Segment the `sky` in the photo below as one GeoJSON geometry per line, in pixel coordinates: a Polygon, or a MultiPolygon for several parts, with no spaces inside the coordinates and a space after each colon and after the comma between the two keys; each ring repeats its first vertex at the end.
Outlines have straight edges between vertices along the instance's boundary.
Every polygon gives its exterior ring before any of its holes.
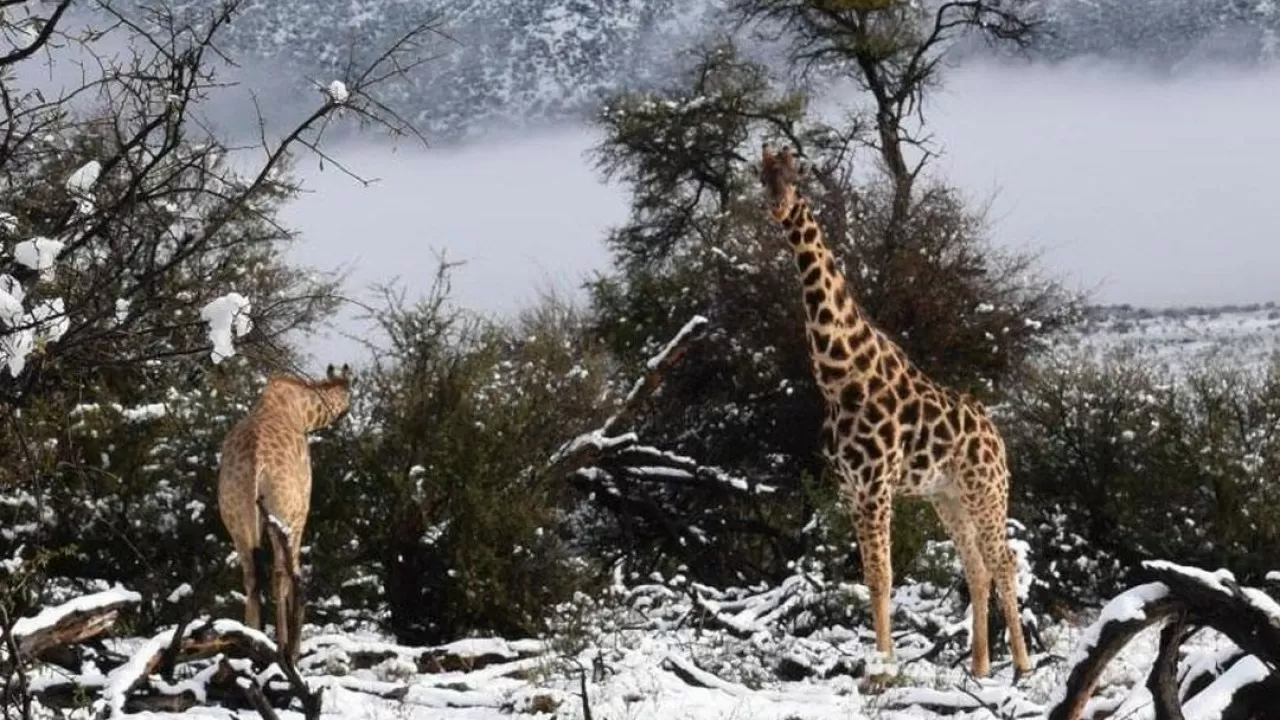
{"type": "MultiPolygon", "coordinates": [[[[930,126],[943,152],[934,168],[977,203],[991,201],[992,239],[1001,245],[1040,252],[1044,269],[1101,302],[1155,306],[1258,302],[1280,299],[1280,202],[1280,148],[1274,129],[1280,126],[1280,70],[1252,72],[1206,69],[1163,78],[1111,65],[1075,63],[1056,67],[973,65],[954,70],[927,110],[930,126]]],[[[575,292],[591,271],[608,266],[603,240],[609,228],[626,220],[624,189],[606,185],[584,154],[598,139],[588,127],[565,127],[458,149],[385,148],[373,143],[353,143],[335,152],[357,172],[380,180],[368,188],[331,169],[320,173],[313,158],[297,169],[312,193],[289,206],[284,219],[304,234],[293,257],[317,267],[348,266],[352,296],[368,299],[363,287],[397,277],[411,289],[427,287],[439,252],[466,263],[454,273],[454,298],[462,305],[493,314],[515,311],[547,287],[575,292]]],[[[331,336],[315,339],[314,351],[341,355],[353,351],[354,343],[331,336]]]]}

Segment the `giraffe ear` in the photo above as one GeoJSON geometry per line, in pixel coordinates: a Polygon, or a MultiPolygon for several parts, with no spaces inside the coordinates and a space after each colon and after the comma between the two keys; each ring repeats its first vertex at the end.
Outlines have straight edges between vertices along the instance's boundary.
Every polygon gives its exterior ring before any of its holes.
{"type": "Polygon", "coordinates": [[[329,379],[333,379],[335,375],[335,369],[333,364],[328,364],[326,371],[326,377],[329,379]]]}

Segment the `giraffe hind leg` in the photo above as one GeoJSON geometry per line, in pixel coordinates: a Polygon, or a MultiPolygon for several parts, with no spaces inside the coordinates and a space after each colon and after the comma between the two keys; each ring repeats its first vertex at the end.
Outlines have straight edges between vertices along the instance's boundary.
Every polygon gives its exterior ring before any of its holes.
{"type": "Polygon", "coordinates": [[[1007,498],[1002,495],[997,499],[983,503],[970,513],[977,525],[977,540],[984,559],[993,576],[1001,608],[1008,631],[1016,678],[1031,670],[1018,601],[1017,565],[1011,548],[1008,543],[1006,527],[1007,517],[1007,498]]]}
{"type": "Polygon", "coordinates": [[[256,590],[254,601],[258,609],[254,623],[250,625],[248,617],[245,622],[255,629],[262,630],[261,608],[265,606],[265,601],[268,595],[272,578],[271,571],[271,554],[268,547],[260,545],[252,549],[252,559],[253,573],[255,578],[256,590]]]}
{"type": "Polygon", "coordinates": [[[979,545],[976,526],[959,500],[946,496],[939,496],[931,500],[935,510],[948,535],[952,540],[963,566],[972,606],[971,645],[971,670],[976,677],[986,677],[989,673],[989,609],[992,578],[979,545]]]}

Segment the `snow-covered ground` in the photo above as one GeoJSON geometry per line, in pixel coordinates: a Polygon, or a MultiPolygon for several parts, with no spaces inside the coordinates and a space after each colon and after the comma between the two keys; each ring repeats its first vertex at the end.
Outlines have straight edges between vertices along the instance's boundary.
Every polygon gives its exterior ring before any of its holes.
{"type": "Polygon", "coordinates": [[[1198,361],[1213,359],[1256,365],[1266,364],[1280,347],[1280,306],[1268,303],[1241,307],[1187,308],[1156,310],[1115,307],[1093,309],[1079,331],[1066,341],[1092,351],[1126,349],[1145,354],[1176,369],[1198,361]]]}
{"type": "MultiPolygon", "coordinates": [[[[404,647],[375,634],[308,626],[299,667],[311,686],[323,688],[323,715],[363,720],[545,718],[620,720],[644,718],[822,720],[873,718],[1013,718],[1042,716],[1064,685],[1070,655],[1093,630],[1064,622],[1040,629],[1047,648],[1032,657],[1037,669],[1014,685],[1003,641],[996,642],[992,679],[978,681],[967,674],[967,615],[954,594],[925,582],[899,586],[894,594],[897,675],[870,687],[865,676],[874,643],[861,609],[867,595],[861,585],[827,583],[816,573],[798,573],[778,587],[717,591],[677,577],[624,580],[619,572],[610,591],[596,598],[582,596],[560,608],[549,637],[520,639],[474,638],[432,648],[404,647]]],[[[1135,710],[1139,718],[1151,708],[1143,686],[1156,650],[1156,635],[1149,631],[1121,652],[1104,674],[1096,707],[1135,710]]],[[[89,667],[80,680],[86,686],[106,689],[106,697],[70,715],[89,718],[103,706],[124,707],[123,689],[153,654],[170,643],[171,630],[156,637],[112,640],[110,648],[135,659],[108,673],[89,667]]],[[[215,674],[215,660],[183,664],[167,693],[198,688],[215,674]]],[[[1195,643],[1200,658],[1220,657],[1231,645],[1211,632],[1195,643]]],[[[231,719],[253,711],[196,706],[184,715],[231,719]]],[[[33,689],[67,680],[65,673],[42,670],[29,679],[33,689]]],[[[22,626],[26,632],[65,613],[48,612],[22,626]]],[[[127,600],[130,594],[117,589],[100,595],[108,602],[127,600]]],[[[175,720],[176,713],[140,712],[131,716],[175,720]]],[[[1120,597],[1115,616],[1138,612],[1120,597]]],[[[274,666],[257,677],[260,683],[279,673],[274,666]]],[[[301,719],[301,712],[281,712],[282,720],[301,719]]],[[[220,620],[228,630],[241,630],[237,622],[220,620]]],[[[94,605],[81,601],[77,611],[94,605]]]]}

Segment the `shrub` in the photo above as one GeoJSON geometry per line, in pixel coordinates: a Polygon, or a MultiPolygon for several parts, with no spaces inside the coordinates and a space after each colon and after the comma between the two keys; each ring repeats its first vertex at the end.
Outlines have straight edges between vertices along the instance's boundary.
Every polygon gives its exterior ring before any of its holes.
{"type": "Polygon", "coordinates": [[[604,356],[584,335],[581,319],[570,308],[547,302],[510,324],[495,324],[449,306],[445,270],[432,294],[422,303],[407,306],[394,294],[376,318],[388,344],[378,349],[372,367],[358,380],[361,388],[337,456],[323,453],[315,462],[340,469],[315,488],[314,522],[326,528],[313,542],[328,567],[316,569],[318,583],[355,604],[354,572],[378,578],[364,602],[385,602],[390,627],[403,642],[430,643],[473,632],[525,635],[541,632],[546,611],[588,581],[591,568],[571,552],[574,539],[567,521],[573,505],[566,484],[542,471],[558,444],[602,418],[611,397],[604,356]]]}
{"type": "Polygon", "coordinates": [[[1142,560],[1173,557],[1186,564],[1231,568],[1244,583],[1261,582],[1280,546],[1280,492],[1273,480],[1280,471],[1280,438],[1275,429],[1280,413],[1280,365],[1246,368],[1207,358],[1178,373],[1141,356],[1119,350],[1096,360],[1073,355],[1044,365],[1001,409],[1012,462],[1015,514],[1025,517],[1034,535],[1036,574],[1053,585],[1039,590],[1068,601],[1096,601],[1119,590],[1129,570],[1142,560]]]}

